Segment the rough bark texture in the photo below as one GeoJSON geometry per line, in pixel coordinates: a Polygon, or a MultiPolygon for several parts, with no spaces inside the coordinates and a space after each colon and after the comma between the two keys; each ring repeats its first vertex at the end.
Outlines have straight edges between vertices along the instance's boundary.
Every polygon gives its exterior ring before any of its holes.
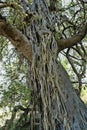
{"type": "MultiPolygon", "coordinates": [[[[40,1],[35,0],[34,3],[33,9],[39,14],[43,16],[44,17],[40,20],[34,20],[31,24],[31,28],[27,28],[26,35],[30,37],[33,41],[32,45],[33,53],[32,65],[31,65],[28,78],[30,79],[29,84],[30,82],[29,86],[31,86],[33,90],[34,102],[35,106],[41,114],[42,120],[42,129],[45,130],[86,130],[87,128],[87,111],[83,104],[76,94],[74,90],[67,74],[61,64],[57,61],[58,41],[56,41],[52,32],[51,28],[53,24],[51,19],[51,15],[50,15],[46,4],[44,0],[40,1]],[[48,26],[50,25],[51,27],[48,26]]],[[[74,43],[76,43],[75,39],[74,38],[74,43]]],[[[77,42],[81,40],[80,38],[77,42]]],[[[78,35],[76,38],[78,39],[78,35]]],[[[82,38],[84,34],[83,33],[82,38]]]]}
{"type": "Polygon", "coordinates": [[[42,129],[45,130],[49,130],[47,129],[54,130],[82,130],[82,129],[86,130],[87,128],[87,113],[86,108],[83,108],[83,104],[77,96],[72,86],[68,76],[59,62],[56,61],[56,50],[55,49],[51,50],[53,48],[50,48],[50,44],[56,43],[54,39],[50,43],[49,40],[53,37],[51,36],[46,36],[45,34],[45,39],[43,36],[43,39],[42,44],[38,46],[39,45],[34,44],[33,46],[34,48],[33,52],[34,50],[33,63],[32,61],[31,71],[29,72],[30,76],[30,86],[32,87],[33,91],[35,105],[38,106],[38,110],[40,111],[43,122],[42,120],[42,129]]]}
{"type": "Polygon", "coordinates": [[[42,121],[41,125],[41,129],[44,130],[86,130],[87,128],[87,111],[84,105],[76,94],[69,79],[68,75],[62,66],[57,59],[57,54],[58,50],[62,50],[60,48],[61,44],[63,45],[62,49],[66,48],[66,47],[70,47],[80,41],[85,36],[86,32],[86,30],[82,33],[82,37],[76,36],[77,37],[71,40],[69,39],[65,40],[68,42],[63,42],[64,40],[59,41],[55,39],[54,32],[54,24],[46,2],[46,0],[34,0],[33,4],[34,5],[30,6],[30,11],[35,13],[39,15],[38,19],[33,19],[29,26],[27,24],[24,32],[27,38],[31,41],[32,41],[32,63],[29,68],[28,77],[29,81],[29,85],[32,89],[33,101],[34,107],[40,112],[42,121]],[[67,46],[65,47],[65,43],[67,43],[67,46]],[[70,41],[74,41],[73,43],[70,41]],[[69,41],[70,44],[68,44],[69,41]]]}

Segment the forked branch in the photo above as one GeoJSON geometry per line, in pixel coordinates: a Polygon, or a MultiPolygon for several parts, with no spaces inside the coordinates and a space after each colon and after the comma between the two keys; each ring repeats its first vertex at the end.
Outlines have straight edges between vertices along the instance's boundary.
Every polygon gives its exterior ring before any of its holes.
{"type": "MultiPolygon", "coordinates": [[[[1,35],[9,39],[18,50],[20,52],[29,60],[27,61],[30,61],[31,63],[32,59],[32,48],[30,43],[29,42],[29,41],[25,35],[24,35],[17,29],[9,23],[6,21],[6,19],[1,16],[0,17],[0,35],[1,35]]],[[[76,35],[71,37],[72,38],[63,39],[59,40],[58,37],[56,40],[58,44],[58,47],[59,51],[60,51],[66,48],[69,48],[78,43],[86,36],[87,32],[87,24],[83,27],[82,31],[83,32],[81,32],[76,35]]]]}

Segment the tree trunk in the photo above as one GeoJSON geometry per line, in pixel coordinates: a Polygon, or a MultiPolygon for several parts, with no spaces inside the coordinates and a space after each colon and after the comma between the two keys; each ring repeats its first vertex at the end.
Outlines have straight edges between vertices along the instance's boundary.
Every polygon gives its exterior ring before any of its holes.
{"type": "Polygon", "coordinates": [[[54,31],[53,33],[54,28],[52,19],[52,15],[49,12],[49,10],[45,0],[34,0],[33,5],[31,8],[31,11],[35,11],[39,16],[39,17],[32,20],[32,23],[30,23],[29,28],[27,25],[25,32],[26,35],[29,39],[31,41],[33,52],[32,64],[30,65],[28,79],[29,77],[29,85],[32,89],[32,93],[34,101],[34,107],[40,112],[41,116],[41,122],[42,120],[41,126],[41,130],[86,130],[87,128],[87,111],[84,105],[77,95],[76,94],[73,88],[68,75],[62,66],[57,59],[57,52],[58,50],[57,43],[54,36],[54,31]]]}
{"type": "MultiPolygon", "coordinates": [[[[31,75],[29,79],[30,85],[33,89],[33,93],[35,106],[41,114],[42,120],[42,126],[43,130],[85,130],[87,129],[87,111],[85,107],[79,98],[76,94],[73,88],[68,75],[60,63],[56,61],[56,56],[53,56],[51,52],[50,54],[48,47],[47,49],[47,46],[41,45],[41,46],[38,51],[38,54],[35,53],[33,61],[31,68],[31,72],[29,72],[31,75]]],[[[39,49],[37,48],[39,47],[35,47],[35,50],[39,49]]],[[[46,42],[44,43],[47,43],[47,39],[46,42]]],[[[49,41],[48,44],[50,44],[49,41]]]]}

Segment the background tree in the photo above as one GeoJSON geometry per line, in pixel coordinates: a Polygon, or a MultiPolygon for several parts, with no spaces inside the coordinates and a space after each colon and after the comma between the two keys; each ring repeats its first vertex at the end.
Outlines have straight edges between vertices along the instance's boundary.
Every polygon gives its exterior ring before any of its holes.
{"type": "MultiPolygon", "coordinates": [[[[32,98],[31,101],[32,107],[30,110],[29,105],[26,110],[23,106],[14,109],[15,113],[19,109],[23,110],[25,113],[27,109],[27,114],[25,114],[27,116],[29,111],[38,111],[41,115],[41,129],[46,130],[50,129],[51,130],[58,130],[56,129],[65,130],[82,130],[82,129],[86,130],[87,126],[87,110],[85,106],[76,93],[69,79],[68,75],[57,58],[61,52],[66,56],[74,71],[76,73],[79,85],[78,89],[80,94],[81,89],[82,79],[85,73],[86,69],[86,59],[87,53],[85,49],[86,44],[82,44],[87,32],[87,25],[86,20],[87,16],[86,11],[86,2],[78,0],[77,2],[72,0],[69,4],[64,7],[62,5],[62,1],[58,2],[57,0],[53,1],[39,0],[28,1],[28,0],[24,1],[20,0],[20,1],[11,2],[13,1],[0,2],[1,13],[0,18],[0,34],[8,39],[23,56],[27,59],[28,65],[28,73],[27,75],[28,85],[31,89],[31,94],[32,98]],[[53,4],[55,6],[52,6],[52,2],[53,4]],[[77,66],[78,63],[79,69],[77,66]]],[[[21,128],[23,128],[22,123],[20,123],[21,128]]],[[[15,126],[13,129],[18,129],[15,126]]],[[[27,120],[21,120],[27,122],[28,118],[27,120]]],[[[12,114],[12,119],[14,116],[12,114]]],[[[12,126],[10,127],[12,130],[12,126]]]]}

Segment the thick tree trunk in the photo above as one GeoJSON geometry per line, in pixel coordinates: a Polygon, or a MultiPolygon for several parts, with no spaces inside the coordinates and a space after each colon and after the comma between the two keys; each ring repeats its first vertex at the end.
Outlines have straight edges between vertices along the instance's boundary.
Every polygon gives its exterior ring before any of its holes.
{"type": "MultiPolygon", "coordinates": [[[[56,41],[58,38],[55,37],[55,20],[56,18],[55,9],[56,8],[52,9],[52,3],[51,6],[50,11],[52,11],[53,12],[49,12],[49,8],[46,2],[46,0],[33,0],[33,4],[29,5],[28,9],[27,2],[29,1],[21,1],[22,6],[24,7],[24,11],[27,12],[26,27],[25,26],[23,32],[29,40],[30,45],[29,43],[28,45],[28,40],[18,31],[14,28],[8,24],[9,28],[7,27],[7,30],[5,30],[6,25],[7,25],[5,19],[3,24],[2,20],[0,26],[1,30],[0,34],[7,37],[18,49],[20,51],[21,51],[26,58],[31,61],[28,74],[29,85],[32,89],[32,93],[33,101],[32,103],[36,109],[41,115],[41,130],[87,130],[87,110],[85,106],[78,96],[76,94],[73,88],[68,75],[62,66],[57,59],[57,52],[67,47],[70,47],[81,40],[85,35],[87,31],[87,26],[83,31],[80,36],[78,35],[75,37],[69,39],[56,41]],[[32,13],[33,14],[29,14],[28,10],[29,8],[32,13]],[[30,15],[32,15],[31,19],[30,20],[30,15]],[[31,57],[31,56],[32,54],[32,59],[29,58],[31,57]],[[70,46],[69,44],[70,41],[70,46]]],[[[34,130],[33,126],[31,130],[34,130]]]]}
{"type": "Polygon", "coordinates": [[[73,88],[68,75],[62,66],[58,61],[57,63],[55,52],[54,55],[53,55],[49,47],[50,45],[50,43],[48,39],[48,35],[47,38],[45,35],[44,43],[42,40],[42,44],[38,46],[35,44],[34,52],[33,61],[31,68],[31,70],[29,73],[31,74],[29,80],[31,88],[32,86],[33,92],[35,107],[37,107],[39,112],[41,113],[42,121],[42,126],[43,130],[86,130],[87,128],[87,111],[85,107],[79,98],[76,94],[73,88]]]}
{"type": "Polygon", "coordinates": [[[28,79],[29,77],[29,85],[32,89],[32,91],[34,106],[40,113],[41,115],[42,125],[41,123],[42,130],[86,130],[87,128],[87,111],[84,105],[76,94],[73,88],[68,75],[62,66],[57,59],[57,54],[58,48],[57,43],[54,36],[54,32],[52,32],[54,29],[52,18],[52,16],[50,15],[48,7],[45,0],[34,0],[34,2],[30,9],[31,11],[35,11],[39,16],[38,18],[34,19],[32,19],[32,23],[29,24],[29,28],[27,25],[25,32],[26,36],[28,37],[31,42],[32,46],[32,52],[33,54],[32,59],[32,63],[30,66],[28,79]]]}

